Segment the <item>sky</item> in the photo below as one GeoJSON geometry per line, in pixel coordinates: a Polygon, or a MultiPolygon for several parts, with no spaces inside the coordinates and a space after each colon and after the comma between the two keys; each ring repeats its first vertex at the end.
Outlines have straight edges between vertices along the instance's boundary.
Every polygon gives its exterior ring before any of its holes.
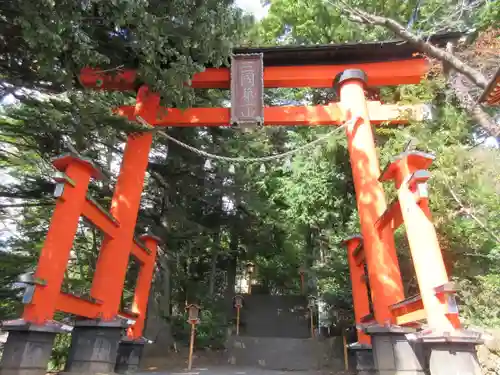
{"type": "Polygon", "coordinates": [[[236,0],[235,2],[237,6],[238,6],[248,12],[253,14],[257,20],[259,20],[263,18],[267,13],[267,9],[261,5],[261,0],[236,0]]]}

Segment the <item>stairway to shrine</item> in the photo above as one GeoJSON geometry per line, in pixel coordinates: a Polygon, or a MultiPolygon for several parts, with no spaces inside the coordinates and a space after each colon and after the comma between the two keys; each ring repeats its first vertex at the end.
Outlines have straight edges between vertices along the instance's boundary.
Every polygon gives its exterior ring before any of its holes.
{"type": "Polygon", "coordinates": [[[344,370],[342,337],[323,338],[311,338],[310,317],[307,305],[307,298],[299,295],[279,296],[260,294],[253,294],[244,296],[244,306],[241,310],[241,319],[239,336],[234,331],[228,341],[227,346],[228,361],[231,365],[254,367],[272,370],[302,371],[326,369],[339,371],[344,370]]]}

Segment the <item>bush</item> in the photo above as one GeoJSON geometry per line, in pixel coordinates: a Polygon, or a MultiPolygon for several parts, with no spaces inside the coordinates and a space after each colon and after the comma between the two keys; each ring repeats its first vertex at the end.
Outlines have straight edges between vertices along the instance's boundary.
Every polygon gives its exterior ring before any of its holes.
{"type": "Polygon", "coordinates": [[[465,319],[465,323],[485,327],[500,327],[500,306],[497,301],[500,301],[500,275],[496,274],[488,274],[490,275],[479,276],[459,280],[455,280],[459,289],[460,315],[465,319]]]}
{"type": "Polygon", "coordinates": [[[59,371],[63,370],[67,360],[70,346],[71,342],[71,334],[65,333],[56,335],[49,364],[49,371],[59,371]]]}
{"type": "MultiPolygon", "coordinates": [[[[208,348],[216,350],[223,349],[225,344],[228,321],[222,303],[213,302],[208,307],[204,307],[200,313],[200,323],[196,326],[195,349],[203,349],[208,348]]],[[[179,315],[172,318],[172,328],[174,339],[185,346],[189,346],[191,327],[187,320],[187,314],[179,315]]]]}

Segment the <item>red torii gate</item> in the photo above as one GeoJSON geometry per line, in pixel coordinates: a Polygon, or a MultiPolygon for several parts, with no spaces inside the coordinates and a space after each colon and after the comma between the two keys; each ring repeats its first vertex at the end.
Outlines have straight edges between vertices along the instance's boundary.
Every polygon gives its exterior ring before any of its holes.
{"type": "MultiPolygon", "coordinates": [[[[366,87],[419,83],[428,70],[427,61],[406,44],[366,44],[373,51],[359,63],[348,46],[326,46],[325,51],[335,49],[344,59],[343,64],[290,62],[296,66],[275,66],[264,61],[263,87],[332,87],[336,76],[341,102],[320,106],[264,107],[264,126],[287,125],[340,125],[351,119],[346,131],[362,235],[346,241],[350,267],[359,344],[369,345],[371,340],[364,332],[368,323],[368,333],[374,337],[408,332],[401,327],[427,318],[434,339],[444,332],[449,335],[460,330],[458,314],[450,297],[454,292],[448,279],[427,204],[426,182],[429,177],[427,170],[432,160],[428,155],[411,153],[400,156],[381,175],[371,124],[406,124],[409,118],[401,115],[401,111],[410,110],[418,117],[419,106],[400,106],[365,100],[366,87]],[[405,300],[392,231],[404,223],[406,228],[422,297],[405,300]],[[387,208],[381,181],[395,180],[399,198],[387,208]],[[369,305],[363,263],[367,264],[374,316],[368,319],[369,305]],[[388,327],[389,331],[380,331],[381,327],[388,327]],[[389,327],[399,327],[396,333],[389,327]]],[[[128,137],[110,211],[105,211],[86,195],[90,178],[98,178],[100,173],[90,161],[68,156],[54,160],[54,166],[63,174],[56,179],[63,189],[59,196],[35,275],[33,296],[26,304],[22,324],[30,326],[41,326],[51,321],[56,310],[108,324],[120,316],[135,320],[128,330],[129,341],[141,339],[158,238],[151,236],[142,237],[142,242],[134,240],[134,231],[153,135],[148,132],[128,137]],[[59,291],[79,219],[82,215],[105,234],[89,298],[65,294],[59,291]],[[136,256],[142,265],[136,288],[132,313],[118,310],[130,253],[136,256]]],[[[85,87],[103,90],[137,90],[136,106],[122,106],[114,111],[134,121],[139,116],[154,126],[230,126],[230,108],[192,108],[186,111],[160,107],[160,96],[139,83],[136,71],[126,69],[114,75],[102,73],[97,69],[87,68],[81,71],[80,81],[85,87]]],[[[191,84],[194,88],[229,88],[231,80],[229,68],[209,68],[193,77],[191,84]]],[[[94,362],[90,355],[69,364],[69,371],[79,361],[87,371],[92,368],[94,362]]],[[[381,369],[376,356],[388,355],[380,349],[374,353],[376,368],[381,369]]],[[[74,341],[73,354],[79,351],[78,342],[74,341]]],[[[308,49],[317,53],[318,47],[308,49]]],[[[88,327],[88,320],[81,325],[88,327]]],[[[121,327],[119,322],[112,327],[121,327]]]]}

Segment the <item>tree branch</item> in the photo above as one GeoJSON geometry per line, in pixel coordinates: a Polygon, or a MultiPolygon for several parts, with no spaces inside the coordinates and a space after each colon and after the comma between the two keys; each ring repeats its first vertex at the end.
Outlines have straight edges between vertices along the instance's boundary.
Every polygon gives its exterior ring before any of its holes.
{"type": "Polygon", "coordinates": [[[488,81],[480,72],[466,64],[452,54],[435,46],[409,31],[405,27],[394,20],[386,17],[374,15],[350,6],[343,1],[337,1],[341,5],[333,4],[330,0],[330,3],[343,11],[347,12],[355,22],[381,26],[391,31],[403,39],[416,47],[419,51],[448,64],[456,70],[464,75],[477,86],[484,89],[488,86],[488,81]]]}
{"type": "Polygon", "coordinates": [[[38,203],[28,203],[8,204],[4,204],[0,205],[0,209],[10,208],[23,207],[21,208],[30,207],[34,207],[51,206],[55,205],[55,202],[42,202],[38,203]]]}
{"type": "Polygon", "coordinates": [[[448,80],[462,108],[466,110],[475,122],[491,136],[496,138],[500,133],[500,128],[496,124],[493,118],[478,104],[470,97],[468,90],[459,77],[451,78],[448,80]]]}
{"type": "Polygon", "coordinates": [[[464,205],[460,200],[457,195],[448,184],[447,188],[453,198],[461,208],[463,212],[464,212],[469,216],[484,230],[499,243],[500,243],[500,237],[499,237],[488,228],[486,226],[478,217],[473,214],[472,210],[464,205]]]}
{"type": "MultiPolygon", "coordinates": [[[[500,130],[493,118],[471,97],[469,90],[464,83],[460,76],[453,74],[456,72],[448,62],[443,61],[443,74],[447,80],[462,108],[467,111],[474,121],[478,124],[490,135],[496,138],[500,134],[500,130]]],[[[446,52],[452,55],[454,54],[454,47],[453,43],[449,42],[446,48],[446,52]]]]}

